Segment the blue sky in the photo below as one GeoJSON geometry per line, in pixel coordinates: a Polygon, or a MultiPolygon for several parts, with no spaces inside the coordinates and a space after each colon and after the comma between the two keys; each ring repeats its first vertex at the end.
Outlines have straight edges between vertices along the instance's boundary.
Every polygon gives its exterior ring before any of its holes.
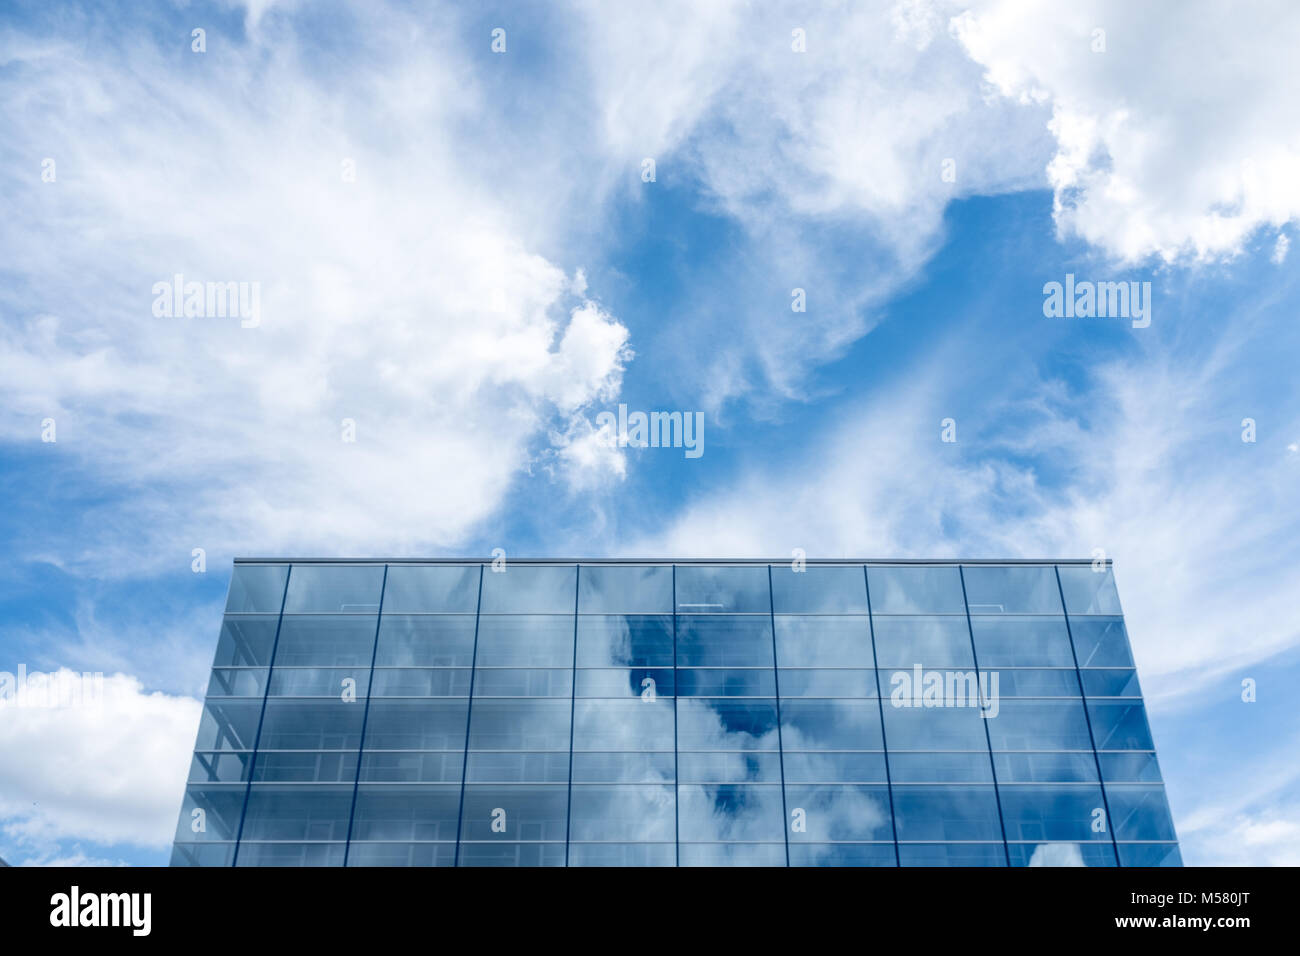
{"type": "Polygon", "coordinates": [[[1101,549],[1114,561],[1186,861],[1300,863],[1300,719],[1286,701],[1299,675],[1300,402],[1295,385],[1300,132],[1293,57],[1300,15],[1285,3],[1232,13],[1207,5],[931,3],[749,5],[723,1],[613,10],[607,5],[176,4],[151,10],[20,3],[0,15],[0,213],[0,482],[11,505],[0,514],[0,669],[103,671],[112,694],[99,716],[8,709],[0,726],[0,855],[14,862],[164,863],[234,555],[612,555],[1086,557],[1101,549]],[[180,272],[190,280],[260,283],[260,326],[229,317],[158,318],[151,286],[180,272]],[[1065,279],[1151,283],[1152,320],[1045,317],[1043,286],[1065,279]],[[705,452],[610,447],[595,417],[618,407],[702,413],[705,452]],[[202,547],[208,573],[191,573],[191,549],[202,547]],[[1242,679],[1257,681],[1258,702],[1241,702],[1242,679]],[[356,422],[357,441],[340,441],[342,419],[356,422]]]}

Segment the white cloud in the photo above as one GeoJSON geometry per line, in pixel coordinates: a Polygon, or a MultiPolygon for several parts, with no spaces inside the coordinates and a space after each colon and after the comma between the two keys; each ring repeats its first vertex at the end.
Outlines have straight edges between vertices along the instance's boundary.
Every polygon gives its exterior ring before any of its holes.
{"type": "MultiPolygon", "coordinates": [[[[0,819],[11,842],[43,846],[64,839],[90,840],[103,845],[122,843],[164,848],[172,840],[202,704],[192,698],[145,692],[138,679],[121,674],[102,677],[102,696],[55,707],[23,706],[9,695],[0,700],[0,819]]],[[[75,679],[73,672],[60,668],[60,679],[75,679]]]]}
{"type": "Polygon", "coordinates": [[[1109,0],[1062,5],[993,0],[953,18],[953,31],[999,92],[1020,102],[1050,105],[1057,153],[1048,167],[1060,232],[1079,236],[1120,259],[1208,260],[1237,254],[1260,227],[1276,228],[1300,216],[1300,101],[1294,96],[1295,76],[1292,52],[1300,41],[1300,8],[1285,2],[1231,8],[1208,0],[1180,5],[1174,17],[1166,7],[1109,0]],[[1104,52],[1094,52],[1094,30],[1104,30],[1104,52]]]}

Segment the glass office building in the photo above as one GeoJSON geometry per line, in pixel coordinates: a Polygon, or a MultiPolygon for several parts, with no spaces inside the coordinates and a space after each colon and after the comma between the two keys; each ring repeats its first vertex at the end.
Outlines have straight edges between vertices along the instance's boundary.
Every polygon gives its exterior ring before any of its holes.
{"type": "Polygon", "coordinates": [[[884,562],[616,561],[295,561],[236,561],[173,852],[173,865],[454,866],[530,865],[1169,866],[1181,860],[1112,573],[1083,562],[884,562]]]}

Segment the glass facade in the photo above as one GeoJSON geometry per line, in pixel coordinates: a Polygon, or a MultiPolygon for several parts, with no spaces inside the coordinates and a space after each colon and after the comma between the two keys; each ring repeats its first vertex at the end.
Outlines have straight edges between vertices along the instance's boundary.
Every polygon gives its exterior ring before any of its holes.
{"type": "Polygon", "coordinates": [[[656,562],[509,563],[305,561],[236,563],[173,849],[172,865],[451,866],[1009,866],[1177,866],[1181,860],[1112,573],[1083,563],[859,563],[656,562]]]}

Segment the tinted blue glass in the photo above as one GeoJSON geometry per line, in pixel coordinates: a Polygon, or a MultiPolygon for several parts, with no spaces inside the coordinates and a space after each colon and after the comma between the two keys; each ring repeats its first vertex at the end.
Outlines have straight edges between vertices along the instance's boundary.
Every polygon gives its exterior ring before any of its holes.
{"type": "Polygon", "coordinates": [[[778,614],[864,614],[868,611],[864,575],[862,566],[811,566],[796,572],[789,564],[771,566],[774,611],[778,614]]]}
{"type": "Polygon", "coordinates": [[[480,666],[475,676],[474,697],[568,697],[572,696],[573,673],[571,669],[550,668],[542,669],[487,668],[480,666]]]}
{"type": "Polygon", "coordinates": [[[1116,782],[1162,782],[1156,754],[1150,753],[1131,752],[1127,753],[1103,753],[1098,755],[1102,776],[1107,783],[1116,782]]]}
{"type": "Polygon", "coordinates": [[[1110,700],[1089,700],[1087,704],[1097,750],[1153,750],[1154,746],[1147,721],[1144,706],[1141,700],[1124,701],[1110,700]]]}
{"type": "Polygon", "coordinates": [[[1033,667],[1073,667],[1074,660],[1064,617],[990,617],[980,618],[972,617],[971,625],[979,666],[985,668],[1024,666],[1033,667]]]}
{"type": "Polygon", "coordinates": [[[786,800],[790,842],[811,842],[818,843],[840,841],[893,840],[889,790],[884,786],[844,785],[825,785],[811,786],[786,783],[786,800]]]}
{"type": "Polygon", "coordinates": [[[275,658],[276,666],[333,666],[369,668],[374,652],[377,618],[373,615],[356,615],[346,616],[314,615],[292,616],[286,615],[282,620],[275,658]]]}
{"type": "Polygon", "coordinates": [[[677,566],[676,571],[676,590],[677,612],[686,614],[756,612],[771,613],[769,590],[768,569],[764,566],[729,567],[677,566]]]}
{"type": "Polygon", "coordinates": [[[781,758],[780,754],[769,752],[698,753],[681,752],[677,755],[679,779],[684,783],[781,783],[782,777],[781,758]]]}
{"type": "Polygon", "coordinates": [[[447,843],[359,843],[354,840],[348,848],[347,867],[377,867],[448,867],[454,865],[456,845],[447,843]]]}
{"type": "MultiPolygon", "coordinates": [[[[375,699],[370,702],[366,730],[366,750],[452,750],[464,748],[468,701],[463,698],[425,700],[375,699]]],[[[480,709],[476,701],[475,714],[480,709]]]]}
{"type": "Polygon", "coordinates": [[[1128,867],[1179,867],[1183,865],[1179,848],[1176,844],[1119,844],[1118,848],[1121,865],[1128,867]]]}
{"type": "Polygon", "coordinates": [[[226,697],[261,697],[265,693],[268,671],[262,667],[255,669],[216,669],[212,671],[207,691],[207,698],[226,697]]]}
{"type": "Polygon", "coordinates": [[[780,711],[783,748],[794,750],[882,750],[879,703],[875,700],[833,699],[792,699],[782,701],[780,711]]]}
{"type": "Polygon", "coordinates": [[[260,782],[299,782],[350,783],[356,779],[358,756],[356,752],[325,751],[321,752],[295,752],[283,753],[263,751],[257,754],[256,764],[253,768],[253,779],[260,782]]]}
{"type": "Polygon", "coordinates": [[[900,865],[907,867],[1003,867],[1007,865],[1004,847],[1001,843],[968,844],[899,844],[900,865]]]}
{"type": "Polygon", "coordinates": [[[573,749],[589,751],[638,751],[649,750],[672,751],[674,738],[674,708],[672,699],[647,700],[643,699],[622,700],[588,699],[574,702],[573,749]]]}
{"type": "Polygon", "coordinates": [[[250,750],[254,748],[261,708],[261,701],[247,700],[209,701],[205,706],[201,717],[195,750],[250,750]]]}
{"type": "Polygon", "coordinates": [[[605,785],[575,784],[572,789],[571,816],[571,839],[582,841],[674,841],[676,826],[675,791],[672,785],[605,785]]]}
{"type": "Polygon", "coordinates": [[[479,618],[477,667],[573,667],[574,616],[509,615],[485,616],[479,618]]]}
{"type": "Polygon", "coordinates": [[[534,840],[541,841],[565,841],[569,794],[567,785],[466,784],[464,796],[464,811],[461,829],[461,840],[490,841],[534,840]]]}
{"type": "Polygon", "coordinates": [[[360,781],[382,783],[459,783],[462,776],[463,754],[457,751],[444,753],[436,752],[423,753],[419,752],[398,753],[380,752],[366,752],[361,755],[360,781]]]}
{"type": "Polygon", "coordinates": [[[1082,701],[1077,699],[1044,700],[1005,699],[999,701],[998,714],[986,721],[993,750],[1091,750],[1092,746],[1082,701]]]}
{"type": "Polygon", "coordinates": [[[673,569],[668,566],[584,566],[580,570],[578,613],[619,614],[671,614],[673,610],[673,569]]]}
{"type": "Polygon", "coordinates": [[[1074,669],[1020,669],[998,668],[990,671],[989,679],[989,698],[996,688],[1001,697],[1078,697],[1080,693],[1079,679],[1074,669]]]}
{"type": "Polygon", "coordinates": [[[473,750],[544,750],[569,751],[572,702],[562,699],[514,699],[486,698],[475,701],[471,717],[469,747],[473,750]]]}
{"type": "Polygon", "coordinates": [[[1163,786],[1132,784],[1108,784],[1106,789],[1116,841],[1177,840],[1163,786]]]}
{"type": "Polygon", "coordinates": [[[801,616],[776,616],[777,660],[781,666],[866,667],[874,667],[869,619],[865,617],[801,616]]]}
{"type": "Polygon", "coordinates": [[[968,566],[961,569],[965,581],[967,602],[971,615],[1024,613],[1033,614],[1061,614],[1063,610],[1055,572],[1051,566],[968,566]]]}
{"type": "Polygon", "coordinates": [[[989,757],[986,752],[959,752],[903,753],[892,751],[887,755],[893,783],[993,783],[993,776],[989,757]]]}
{"type": "Polygon", "coordinates": [[[672,697],[675,692],[675,674],[670,668],[640,668],[636,669],[579,669],[576,674],[576,697],[672,697]]]}
{"type": "Polygon", "coordinates": [[[350,668],[322,668],[276,667],[270,679],[269,697],[324,697],[341,699],[348,694],[358,701],[365,698],[370,675],[368,665],[350,668]]]}
{"type": "Polygon", "coordinates": [[[212,782],[239,782],[248,780],[253,757],[252,753],[212,753],[198,752],[193,756],[188,780],[195,783],[212,782]]]}
{"type": "Polygon", "coordinates": [[[673,753],[590,753],[576,752],[573,756],[572,774],[574,783],[645,783],[672,782],[675,777],[675,761],[673,753]]]}
{"type": "Polygon", "coordinates": [[[227,867],[233,864],[235,843],[191,844],[176,842],[169,864],[174,867],[183,866],[218,867],[227,867]]]}
{"type": "MultiPolygon", "coordinates": [[[[353,793],[353,786],[304,786],[261,784],[253,784],[250,789],[244,822],[243,841],[268,840],[346,840],[353,793]]],[[[241,845],[239,853],[242,858],[248,847],[241,845]]]]}
{"type": "Polygon", "coordinates": [[[1123,620],[1119,618],[1070,618],[1070,628],[1080,668],[1097,667],[1133,667],[1133,661],[1123,620]]]}
{"type": "Polygon", "coordinates": [[[269,612],[278,614],[281,609],[288,572],[288,565],[252,565],[236,564],[233,569],[226,610],[230,612],[269,612]]]}
{"type": "Polygon", "coordinates": [[[784,842],[783,825],[782,791],[780,785],[692,785],[680,784],[678,788],[679,812],[679,839],[685,842],[729,841],[784,842]]]}
{"type": "Polygon", "coordinates": [[[987,752],[988,747],[984,724],[979,707],[908,707],[894,706],[887,700],[884,705],[885,734],[891,750],[944,751],[974,750],[987,752]]]}
{"type": "Polygon", "coordinates": [[[999,784],[999,793],[1007,840],[1066,841],[1111,840],[1107,831],[1095,832],[1094,824],[1104,820],[1105,806],[1100,787],[1094,784],[1080,785],[1015,785],[999,784]]]}
{"type": "Polygon", "coordinates": [[[421,612],[454,612],[474,614],[477,610],[480,566],[423,566],[391,565],[388,570],[383,599],[384,613],[421,612]]]}
{"type": "Polygon", "coordinates": [[[846,867],[896,867],[897,863],[894,847],[891,843],[886,845],[878,844],[792,844],[789,848],[790,866],[819,867],[841,866],[846,867]]]}
{"type": "Polygon", "coordinates": [[[999,783],[1065,782],[1093,782],[1097,780],[1096,762],[1092,753],[996,753],[993,758],[999,783]]]}
{"type": "Polygon", "coordinates": [[[471,867],[549,867],[565,865],[566,848],[564,843],[462,843],[459,848],[459,865],[471,867]]]}
{"type": "Polygon", "coordinates": [[[358,749],[366,706],[363,701],[273,699],[267,701],[265,713],[258,745],[260,750],[333,750],[358,749]]]}
{"type": "Polygon", "coordinates": [[[569,846],[569,865],[584,867],[606,866],[613,867],[671,867],[676,865],[676,846],[672,843],[659,844],[635,843],[627,844],[595,843],[591,844],[573,843],[569,846]]]}
{"type": "Polygon", "coordinates": [[[576,586],[576,566],[532,566],[507,563],[506,570],[499,572],[488,569],[482,575],[481,614],[574,614],[577,595],[576,586]]]}
{"type": "Polygon", "coordinates": [[[1102,614],[1117,615],[1122,614],[1112,571],[1108,566],[1098,573],[1089,565],[1075,566],[1058,566],[1060,581],[1065,600],[1066,610],[1072,615],[1102,614]]]}
{"type": "Polygon", "coordinates": [[[245,787],[241,785],[192,785],[186,788],[175,837],[178,842],[202,842],[234,840],[238,833],[239,821],[244,801],[245,787]],[[202,810],[204,817],[204,829],[197,831],[193,830],[194,810],[202,810]]]}
{"type": "Polygon", "coordinates": [[[1088,843],[1044,843],[1010,844],[1008,848],[1012,866],[1047,867],[1114,867],[1116,863],[1114,847],[1108,842],[1088,843]]]}
{"type": "Polygon", "coordinates": [[[776,674],[769,669],[730,669],[720,668],[690,669],[684,668],[677,671],[678,695],[683,696],[702,696],[706,697],[721,696],[774,697],[776,693],[776,674]]]}
{"type": "Polygon", "coordinates": [[[1083,688],[1086,695],[1092,697],[1141,697],[1141,691],[1135,669],[1086,669],[1081,672],[1083,688]]]}
{"type": "Polygon", "coordinates": [[[678,750],[778,750],[777,707],[773,699],[704,698],[677,698],[678,750]]]}
{"type": "Polygon", "coordinates": [[[281,843],[259,844],[246,842],[240,846],[237,863],[239,867],[269,866],[274,867],[338,867],[343,865],[345,854],[345,844],[341,842],[333,843],[281,843]]]}
{"type": "Polygon", "coordinates": [[[906,785],[893,787],[898,840],[964,841],[1001,840],[1002,836],[996,798],[993,786],[918,786],[906,785]]]}
{"type": "Polygon", "coordinates": [[[284,612],[376,613],[379,609],[384,571],[383,565],[346,566],[330,565],[295,565],[291,573],[284,608],[284,612]]]}
{"type": "Polygon", "coordinates": [[[867,570],[872,612],[877,615],[894,614],[965,614],[959,570],[955,567],[897,566],[870,566],[867,570]]]}
{"type": "Polygon", "coordinates": [[[411,786],[375,784],[358,785],[353,826],[353,840],[400,841],[455,841],[460,805],[460,787],[456,785],[423,785],[411,786]]]}
{"type": "MultiPolygon", "coordinates": [[[[974,667],[969,630],[964,616],[958,617],[873,617],[877,662],[880,668],[909,668],[918,663],[927,668],[951,667],[970,668],[974,667]]],[[[888,685],[882,683],[882,690],[888,685]]]]}
{"type": "Polygon", "coordinates": [[[385,615],[381,618],[375,662],[377,667],[452,666],[469,667],[473,660],[476,621],[474,615],[422,616],[385,615]]]}
{"type": "Polygon", "coordinates": [[[887,783],[886,761],[884,753],[797,752],[786,749],[783,755],[784,778],[787,783],[812,783],[833,782],[856,783],[887,783]]]}
{"type": "Polygon", "coordinates": [[[690,844],[682,843],[679,849],[679,865],[685,867],[718,867],[739,866],[752,867],[756,866],[769,867],[784,866],[786,861],[786,848],[783,843],[765,844],[690,844]]]}
{"type": "Polygon", "coordinates": [[[226,618],[223,623],[213,666],[268,666],[271,662],[272,652],[279,621],[278,617],[252,617],[248,618],[226,618]]]}
{"type": "Polygon", "coordinates": [[[579,667],[659,666],[671,667],[674,661],[673,650],[673,619],[671,615],[661,616],[579,616],[577,627],[577,663],[579,667]]]}
{"type": "Polygon", "coordinates": [[[377,697],[436,697],[467,696],[470,689],[470,670],[466,668],[377,668],[372,676],[371,695],[377,697]]]}
{"type": "Polygon", "coordinates": [[[797,669],[783,668],[778,671],[781,697],[851,697],[874,698],[877,694],[875,670],[865,669],[797,669]]]}
{"type": "Polygon", "coordinates": [[[757,616],[716,616],[682,615],[677,618],[677,662],[680,667],[703,666],[719,666],[724,667],[773,666],[773,649],[770,617],[757,616]]]}
{"type": "Polygon", "coordinates": [[[568,783],[570,758],[567,753],[485,752],[469,754],[467,781],[481,783],[568,783]]]}

